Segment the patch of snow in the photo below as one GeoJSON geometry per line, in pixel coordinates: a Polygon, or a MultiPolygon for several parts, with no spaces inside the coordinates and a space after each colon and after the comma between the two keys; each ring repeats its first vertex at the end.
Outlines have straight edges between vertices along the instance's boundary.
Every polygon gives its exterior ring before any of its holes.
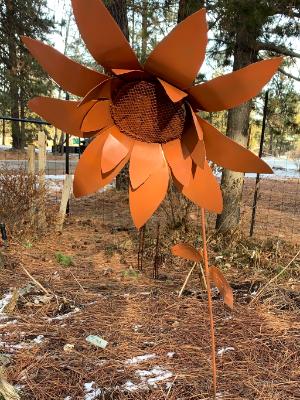
{"type": "Polygon", "coordinates": [[[0,299],[0,314],[2,314],[4,309],[9,303],[11,300],[13,296],[14,295],[10,292],[5,294],[4,295],[2,299],[0,299]]]}
{"type": "Polygon", "coordinates": [[[171,378],[173,375],[172,371],[162,369],[160,366],[157,366],[150,370],[137,370],[136,373],[140,378],[142,382],[143,383],[153,387],[156,388],[158,382],[171,378]]]}
{"type": "Polygon", "coordinates": [[[125,364],[129,365],[133,365],[138,364],[145,361],[156,358],[156,354],[147,354],[145,355],[137,356],[132,358],[125,361],[125,364]]]}
{"type": "Polygon", "coordinates": [[[45,338],[44,335],[38,335],[37,337],[33,339],[33,342],[37,344],[41,344],[45,338]]]}
{"type": "Polygon", "coordinates": [[[63,399],[65,400],[72,400],[72,397],[70,396],[68,396],[63,399]]]}
{"type": "MultiPolygon", "coordinates": [[[[17,323],[18,322],[15,318],[15,320],[7,320],[9,321],[2,323],[4,324],[0,324],[0,328],[3,328],[7,326],[8,325],[12,325],[17,323]]],[[[0,316],[1,321],[3,318],[5,321],[5,317],[1,318],[0,316]]]]}
{"type": "Polygon", "coordinates": [[[96,387],[95,386],[95,382],[93,381],[84,384],[85,394],[84,400],[93,400],[95,399],[102,394],[102,390],[96,387]]]}
{"type": "Polygon", "coordinates": [[[133,328],[134,332],[138,332],[140,329],[141,327],[142,329],[142,325],[134,325],[133,328]]]}
{"type": "Polygon", "coordinates": [[[80,311],[80,309],[76,307],[74,310],[66,314],[55,316],[57,317],[50,317],[47,319],[50,323],[50,321],[59,320],[63,320],[69,318],[71,316],[72,316],[80,311]]]}
{"type": "Polygon", "coordinates": [[[175,353],[176,352],[168,352],[167,355],[167,357],[172,358],[174,357],[175,353]]]}
{"type": "Polygon", "coordinates": [[[236,349],[233,347],[223,347],[217,351],[217,355],[219,356],[223,356],[223,354],[230,351],[234,351],[236,349]]]}

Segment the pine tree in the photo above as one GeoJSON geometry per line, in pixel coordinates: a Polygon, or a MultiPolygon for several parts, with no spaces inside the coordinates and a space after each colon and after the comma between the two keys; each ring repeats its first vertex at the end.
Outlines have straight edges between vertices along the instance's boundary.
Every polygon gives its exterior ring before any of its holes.
{"type": "MultiPolygon", "coordinates": [[[[27,100],[35,94],[48,93],[50,83],[43,84],[45,75],[33,60],[28,56],[28,52],[21,43],[20,36],[25,35],[38,38],[45,40],[45,35],[49,32],[53,25],[52,21],[47,15],[46,0],[3,0],[0,4],[0,54],[1,76],[2,92],[0,95],[3,100],[2,113],[7,112],[14,118],[24,117],[27,100]]],[[[12,133],[13,147],[19,149],[24,147],[25,143],[25,125],[18,122],[12,122],[12,133]]]]}

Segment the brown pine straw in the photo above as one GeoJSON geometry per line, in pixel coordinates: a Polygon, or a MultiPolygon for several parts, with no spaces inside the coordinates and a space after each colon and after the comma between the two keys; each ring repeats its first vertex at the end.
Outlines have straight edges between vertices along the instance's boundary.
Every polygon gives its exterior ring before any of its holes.
{"type": "Polygon", "coordinates": [[[205,212],[204,208],[201,208],[201,225],[202,229],[203,249],[204,262],[206,279],[207,288],[208,302],[209,317],[210,325],[211,351],[212,374],[213,376],[213,391],[214,399],[216,398],[217,390],[217,381],[216,358],[216,350],[215,337],[214,322],[212,304],[212,300],[210,280],[207,249],[206,231],[205,216],[205,212]]]}

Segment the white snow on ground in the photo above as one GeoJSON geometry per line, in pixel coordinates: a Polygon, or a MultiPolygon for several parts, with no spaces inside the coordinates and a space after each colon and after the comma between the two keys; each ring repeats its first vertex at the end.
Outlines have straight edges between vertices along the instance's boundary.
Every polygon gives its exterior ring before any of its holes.
{"type": "Polygon", "coordinates": [[[223,356],[223,354],[230,351],[234,351],[236,349],[233,347],[223,347],[219,349],[218,348],[217,355],[219,356],[223,356]]]}
{"type": "MultiPolygon", "coordinates": [[[[13,294],[11,293],[8,293],[4,294],[4,295],[2,299],[0,299],[0,314],[2,314],[4,309],[9,303],[12,298],[13,294]]],[[[0,316],[1,319],[1,315],[0,316]]]]}
{"type": "Polygon", "coordinates": [[[84,400],[93,400],[97,398],[97,396],[100,396],[102,392],[100,388],[95,387],[95,382],[93,381],[84,384],[85,394],[84,400]]]}
{"type": "Polygon", "coordinates": [[[173,373],[169,370],[165,370],[159,366],[156,366],[150,370],[138,370],[134,373],[140,378],[140,383],[134,383],[129,380],[122,386],[122,389],[126,391],[132,392],[140,390],[146,390],[150,388],[157,388],[157,383],[168,379],[172,377],[173,373]]]}
{"type": "Polygon", "coordinates": [[[156,358],[156,355],[154,354],[148,354],[144,355],[138,356],[132,358],[125,361],[125,364],[130,365],[138,364],[139,363],[152,359],[156,358]]]}

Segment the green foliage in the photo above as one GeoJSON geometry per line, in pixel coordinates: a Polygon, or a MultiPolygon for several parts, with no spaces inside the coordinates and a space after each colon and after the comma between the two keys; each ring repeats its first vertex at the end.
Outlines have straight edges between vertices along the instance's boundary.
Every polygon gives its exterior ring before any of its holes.
{"type": "Polygon", "coordinates": [[[137,279],[139,276],[139,271],[137,270],[135,270],[131,268],[124,270],[121,272],[123,277],[126,278],[132,278],[137,279]]]}
{"type": "Polygon", "coordinates": [[[74,263],[71,257],[71,256],[66,255],[60,252],[57,252],[55,255],[56,261],[60,264],[65,267],[69,267],[74,265],[74,263]]]}

